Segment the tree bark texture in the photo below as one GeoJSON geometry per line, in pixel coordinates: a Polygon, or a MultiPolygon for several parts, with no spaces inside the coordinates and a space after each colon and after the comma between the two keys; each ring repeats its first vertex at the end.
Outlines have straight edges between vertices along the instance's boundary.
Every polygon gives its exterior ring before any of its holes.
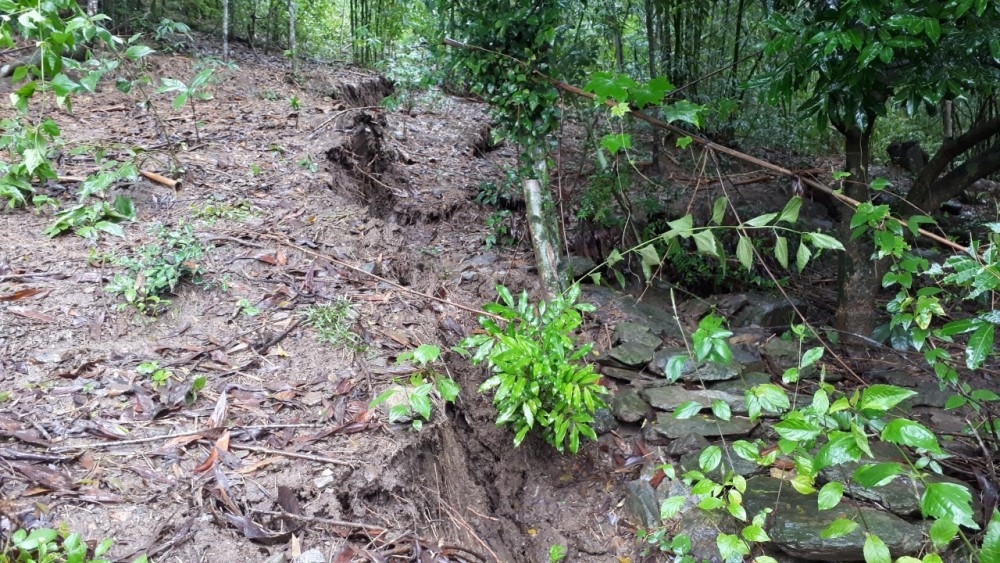
{"type": "MultiPolygon", "coordinates": [[[[839,254],[838,271],[838,303],[833,326],[842,333],[842,342],[849,344],[862,342],[871,335],[877,321],[876,299],[880,282],[875,262],[872,258],[873,246],[869,236],[851,237],[850,217],[841,221],[839,228],[839,237],[846,251],[839,254]]],[[[869,197],[869,186],[868,167],[871,159],[870,144],[874,121],[873,117],[866,128],[851,126],[841,129],[845,139],[846,166],[850,176],[844,180],[844,194],[858,201],[867,201],[869,197]]]]}
{"type": "Polygon", "coordinates": [[[941,176],[950,163],[974,147],[1000,134],[1000,118],[994,118],[978,125],[956,138],[947,140],[927,164],[917,177],[907,195],[910,204],[925,213],[934,213],[944,202],[960,193],[976,181],[1000,170],[1000,139],[994,140],[994,144],[982,152],[969,158],[961,165],[941,176]]]}
{"type": "MultiPolygon", "coordinates": [[[[523,180],[522,184],[526,205],[526,213],[539,276],[541,280],[546,300],[550,301],[564,290],[563,282],[559,273],[559,236],[554,224],[553,205],[547,186],[544,182],[547,177],[545,154],[533,154],[535,162],[534,169],[539,179],[532,178],[523,180]]],[[[538,148],[534,152],[541,152],[538,148]]]]}

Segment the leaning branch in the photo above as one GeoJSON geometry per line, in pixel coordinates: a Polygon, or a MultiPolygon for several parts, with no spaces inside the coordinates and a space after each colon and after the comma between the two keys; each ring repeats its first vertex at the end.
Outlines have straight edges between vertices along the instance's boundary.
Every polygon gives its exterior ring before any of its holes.
{"type": "MultiPolygon", "coordinates": [[[[631,115],[655,127],[669,131],[681,136],[690,137],[694,143],[710,150],[722,153],[790,178],[797,178],[805,184],[840,201],[855,210],[860,205],[858,201],[842,194],[813,179],[800,177],[792,171],[785,168],[713,142],[703,137],[691,133],[669,123],[643,113],[637,110],[631,110],[631,115]]],[[[533,74],[555,87],[566,92],[596,101],[596,96],[577,87],[550,77],[536,69],[532,69],[533,74]]],[[[505,57],[527,68],[532,68],[528,64],[514,57],[479,47],[465,44],[445,37],[442,44],[456,48],[478,50],[484,51],[505,57]]],[[[963,253],[967,252],[966,248],[944,237],[921,228],[917,231],[922,235],[944,246],[963,253]]],[[[908,223],[891,215],[890,219],[905,227],[908,223]]],[[[612,100],[604,100],[605,104],[613,108],[616,104],[612,100]]]]}

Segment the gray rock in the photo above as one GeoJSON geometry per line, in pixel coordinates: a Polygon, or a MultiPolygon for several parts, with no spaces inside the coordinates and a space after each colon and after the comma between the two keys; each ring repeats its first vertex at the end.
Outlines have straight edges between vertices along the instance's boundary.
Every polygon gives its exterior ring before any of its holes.
{"type": "MultiPolygon", "coordinates": [[[[878,487],[866,488],[854,483],[851,477],[859,467],[886,462],[900,463],[904,469],[909,465],[893,445],[883,442],[873,442],[870,446],[875,459],[868,459],[863,462],[849,462],[823,469],[820,474],[824,480],[844,483],[844,493],[855,499],[872,501],[902,517],[918,516],[920,512],[920,500],[926,487],[923,481],[915,480],[904,474],[895,476],[890,482],[878,487]]],[[[965,482],[945,476],[929,474],[924,476],[925,481],[933,483],[946,482],[967,486],[965,482]]]]}
{"type": "MultiPolygon", "coordinates": [[[[698,383],[733,379],[739,376],[740,368],[736,365],[725,365],[708,362],[697,364],[689,356],[685,361],[679,380],[698,383]]],[[[649,365],[650,371],[658,375],[666,376],[666,367],[671,358],[678,356],[688,356],[687,351],[682,348],[662,348],[656,352],[649,365]]]]}
{"type": "Polygon", "coordinates": [[[628,518],[633,524],[647,529],[655,527],[661,523],[659,505],[655,490],[647,480],[639,479],[627,483],[624,505],[628,518]]]}
{"type": "Polygon", "coordinates": [[[717,538],[720,533],[738,534],[740,529],[738,522],[723,511],[705,511],[696,507],[702,499],[701,495],[692,494],[691,489],[681,481],[664,479],[657,491],[661,498],[681,497],[685,500],[670,525],[680,533],[686,534],[691,542],[690,556],[696,561],[722,561],[717,545],[717,538]]]}
{"type": "Polygon", "coordinates": [[[728,421],[722,421],[710,416],[700,415],[687,419],[676,420],[670,413],[662,412],[658,414],[656,422],[650,425],[654,431],[668,438],[675,439],[690,433],[712,438],[720,436],[746,436],[756,427],[756,423],[744,417],[734,417],[728,421]]]}
{"type": "Polygon", "coordinates": [[[668,386],[649,387],[641,390],[641,395],[652,407],[666,411],[672,411],[682,404],[693,401],[699,403],[704,408],[710,408],[714,400],[720,400],[729,405],[732,412],[738,414],[747,414],[744,397],[717,390],[689,390],[679,385],[670,385],[668,386]]]}
{"type": "Polygon", "coordinates": [[[673,314],[669,311],[645,302],[637,302],[633,297],[613,290],[604,286],[588,286],[583,287],[583,300],[599,306],[598,317],[612,324],[618,322],[623,314],[626,321],[635,323],[649,327],[650,331],[655,335],[679,340],[686,337],[690,338],[690,332],[686,328],[683,334],[673,314]]]}
{"type": "Polygon", "coordinates": [[[565,277],[570,277],[574,280],[579,280],[583,278],[598,265],[593,260],[584,256],[569,255],[561,260],[559,266],[560,271],[565,277]]]}
{"type": "Polygon", "coordinates": [[[593,415],[594,421],[592,425],[593,430],[598,434],[605,434],[618,428],[618,422],[610,409],[608,407],[596,409],[593,415]]]}
{"type": "Polygon", "coordinates": [[[730,321],[730,326],[735,327],[758,326],[771,329],[783,329],[798,319],[792,304],[805,314],[806,310],[806,304],[798,299],[792,298],[791,302],[779,295],[775,295],[755,293],[748,293],[746,302],[730,321]]]}
{"type": "MultiPolygon", "coordinates": [[[[791,340],[786,340],[779,338],[773,338],[765,343],[760,352],[766,363],[773,367],[776,371],[776,375],[780,377],[784,371],[789,368],[798,366],[799,360],[799,343],[791,340]]],[[[818,363],[805,368],[800,374],[800,379],[814,379],[819,377],[818,363]]],[[[839,376],[828,374],[827,381],[839,380],[839,376]]],[[[804,345],[801,349],[803,353],[813,346],[804,345]]]]}
{"type": "Polygon", "coordinates": [[[633,342],[641,344],[648,347],[656,348],[662,345],[662,339],[651,333],[649,327],[635,323],[629,322],[624,322],[618,324],[615,330],[614,337],[616,342],[620,344],[633,342]]]}
{"type": "Polygon", "coordinates": [[[742,366],[743,371],[762,371],[767,368],[756,345],[730,342],[730,348],[733,362],[742,366]]]}
{"type": "Polygon", "coordinates": [[[710,386],[711,389],[739,395],[743,396],[745,392],[754,386],[770,382],[771,378],[769,374],[761,372],[743,372],[739,378],[731,380],[712,383],[710,386]]]}
{"type": "Polygon", "coordinates": [[[642,398],[638,390],[630,387],[626,387],[619,390],[611,401],[611,408],[614,415],[619,421],[632,423],[640,421],[645,418],[650,409],[650,405],[642,398]]]}
{"type": "MultiPolygon", "coordinates": [[[[396,384],[389,387],[393,392],[386,400],[378,406],[388,418],[393,407],[403,405],[409,405],[409,396],[414,391],[415,387],[396,384]]],[[[390,422],[404,424],[409,422],[413,419],[412,414],[396,418],[390,420],[390,422]]]]}
{"type": "Polygon", "coordinates": [[[767,508],[775,509],[768,519],[768,532],[773,543],[783,551],[793,556],[812,561],[864,561],[863,549],[866,529],[873,531],[885,542],[894,558],[904,555],[917,555],[922,545],[924,531],[920,526],[909,523],[890,513],[871,508],[857,506],[848,500],[842,501],[835,510],[818,511],[815,495],[803,495],[797,492],[786,482],[766,476],[749,478],[742,502],[750,517],[767,508]],[[843,516],[864,524],[847,535],[837,538],[822,538],[821,533],[828,525],[843,516]]]}
{"type": "Polygon", "coordinates": [[[695,452],[700,452],[711,443],[705,437],[698,434],[690,433],[681,436],[671,442],[665,448],[664,453],[671,456],[681,456],[695,452]]]}
{"type": "Polygon", "coordinates": [[[624,369],[608,366],[602,366],[599,371],[606,376],[614,379],[632,382],[646,382],[661,381],[663,377],[656,377],[643,373],[637,371],[624,369]]]}
{"type": "Polygon", "coordinates": [[[607,356],[623,365],[633,367],[639,367],[644,366],[652,360],[655,351],[655,347],[645,345],[638,342],[624,342],[614,347],[607,352],[607,356]]]}

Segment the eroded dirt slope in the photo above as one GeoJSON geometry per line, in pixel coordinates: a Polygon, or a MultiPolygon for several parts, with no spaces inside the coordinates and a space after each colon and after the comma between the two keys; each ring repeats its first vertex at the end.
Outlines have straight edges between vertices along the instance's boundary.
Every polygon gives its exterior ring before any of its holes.
{"type": "MultiPolygon", "coordinates": [[[[217,69],[209,100],[175,113],[165,96],[153,96],[155,112],[104,83],[96,95],[77,98],[73,115],[55,113],[66,142],[58,171],[68,179],[42,188],[68,205],[78,184],[71,179],[96,169],[91,150],[74,157],[74,147],[102,148],[110,159],[124,161],[138,148],[140,168],[183,181],[177,190],[143,179],[113,189],[134,199],[139,217],[122,239],[49,238],[42,234],[52,217],[21,210],[0,212],[0,389],[9,395],[0,407],[3,532],[18,526],[66,524],[92,541],[114,536],[117,559],[145,552],[157,561],[261,561],[315,549],[328,561],[374,560],[469,561],[543,561],[551,544],[567,545],[573,561],[608,561],[629,550],[615,525],[618,481],[597,443],[575,458],[559,456],[532,439],[515,451],[505,430],[494,428],[492,407],[474,392],[483,373],[448,361],[463,390],[458,407],[438,408],[433,422],[420,433],[388,426],[383,412],[367,408],[374,395],[411,372],[392,363],[397,354],[425,343],[448,347],[474,327],[474,315],[456,304],[477,307],[500,281],[515,290],[535,288],[528,254],[483,250],[483,211],[470,201],[482,180],[498,181],[513,162],[512,149],[481,150],[490,123],[482,105],[436,94],[409,111],[382,111],[376,105],[390,91],[386,81],[352,69],[307,64],[294,81],[280,62],[239,52],[239,70],[217,69]],[[199,264],[206,272],[202,283],[180,285],[169,307],[156,317],[138,314],[104,289],[121,268],[116,261],[157,240],[154,224],[175,230],[189,224],[207,251],[199,264]],[[362,347],[353,350],[321,344],[301,316],[307,306],[341,300],[351,302],[362,347]],[[151,361],[173,374],[161,387],[136,369],[151,361]],[[201,375],[208,383],[196,394],[191,385],[201,375]]],[[[156,56],[148,72],[189,81],[196,58],[156,56]]]]}

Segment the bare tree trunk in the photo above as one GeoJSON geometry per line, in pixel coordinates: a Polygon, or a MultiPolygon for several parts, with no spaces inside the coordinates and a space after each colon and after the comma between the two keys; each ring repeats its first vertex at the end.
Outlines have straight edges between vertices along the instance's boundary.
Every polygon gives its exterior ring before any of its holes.
{"type": "MultiPolygon", "coordinates": [[[[645,21],[648,51],[648,67],[651,79],[655,78],[657,74],[656,54],[658,48],[657,43],[653,0],[645,0],[645,21]]],[[[661,135],[659,129],[654,127],[651,132],[652,136],[651,149],[652,170],[655,172],[659,171],[659,161],[661,149],[661,135]]]]}
{"type": "Polygon", "coordinates": [[[98,0],[87,0],[87,15],[92,17],[97,14],[99,9],[99,5],[98,0]]]}
{"type": "Polygon", "coordinates": [[[229,46],[228,42],[229,32],[229,0],[222,0],[222,17],[223,19],[222,24],[223,46],[223,62],[229,62],[229,46]]]}
{"type": "Polygon", "coordinates": [[[288,6],[289,12],[289,44],[292,67],[292,73],[297,75],[298,69],[297,50],[295,29],[296,25],[296,0],[289,0],[288,6]]]}
{"type": "MultiPolygon", "coordinates": [[[[842,333],[842,343],[861,343],[872,334],[877,320],[876,299],[880,282],[875,262],[872,258],[873,247],[869,236],[851,237],[850,216],[840,220],[839,237],[846,251],[839,254],[838,283],[838,303],[833,326],[842,333]]],[[[844,194],[858,201],[867,201],[869,197],[869,179],[868,170],[871,159],[870,144],[875,118],[873,114],[866,129],[862,129],[854,125],[838,128],[845,137],[846,169],[851,175],[843,181],[844,194]]]]}
{"type": "Polygon", "coordinates": [[[559,272],[559,237],[552,218],[554,207],[548,190],[546,157],[542,149],[537,147],[532,150],[532,157],[535,163],[533,167],[538,178],[525,179],[522,184],[527,210],[527,218],[538,270],[546,300],[551,300],[563,291],[563,281],[559,272]]]}

